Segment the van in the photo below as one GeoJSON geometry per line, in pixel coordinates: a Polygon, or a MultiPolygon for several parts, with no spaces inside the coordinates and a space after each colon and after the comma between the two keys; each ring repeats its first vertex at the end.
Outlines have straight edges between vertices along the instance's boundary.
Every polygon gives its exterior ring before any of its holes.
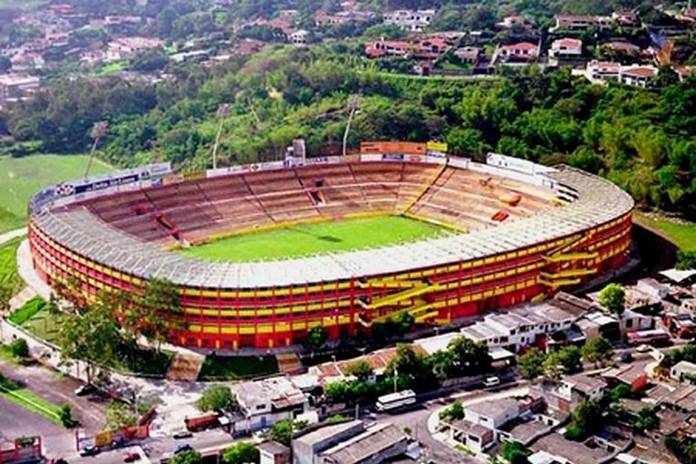
{"type": "Polygon", "coordinates": [[[491,387],[496,386],[500,384],[500,379],[496,376],[492,376],[485,379],[484,378],[483,385],[485,387],[491,387]]]}

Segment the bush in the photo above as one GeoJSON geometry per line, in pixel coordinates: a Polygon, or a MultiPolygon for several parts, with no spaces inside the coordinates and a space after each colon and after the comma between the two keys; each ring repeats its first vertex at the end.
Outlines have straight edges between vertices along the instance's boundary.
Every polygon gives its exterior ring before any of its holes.
{"type": "Polygon", "coordinates": [[[229,387],[222,385],[214,385],[205,389],[202,394],[201,398],[197,401],[196,405],[199,410],[203,412],[227,410],[235,409],[236,402],[229,387]]]}
{"type": "Polygon", "coordinates": [[[13,356],[19,358],[27,358],[29,355],[29,348],[27,343],[24,338],[17,338],[12,342],[10,346],[11,350],[13,356]]]}
{"type": "Polygon", "coordinates": [[[61,422],[64,427],[69,428],[73,428],[77,426],[78,422],[72,414],[71,407],[69,404],[64,404],[59,411],[59,417],[61,422]]]}

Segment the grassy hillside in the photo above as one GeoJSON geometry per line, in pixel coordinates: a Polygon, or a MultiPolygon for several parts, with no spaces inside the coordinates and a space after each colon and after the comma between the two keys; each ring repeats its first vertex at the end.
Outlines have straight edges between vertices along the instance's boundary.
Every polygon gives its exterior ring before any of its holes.
{"type": "MultiPolygon", "coordinates": [[[[82,176],[87,160],[87,156],[81,155],[62,156],[56,155],[37,155],[20,158],[0,157],[0,232],[18,228],[24,225],[26,217],[28,201],[33,194],[48,185],[70,180],[78,179],[82,176]]],[[[97,160],[91,170],[92,174],[102,174],[113,170],[109,165],[97,160]]]]}

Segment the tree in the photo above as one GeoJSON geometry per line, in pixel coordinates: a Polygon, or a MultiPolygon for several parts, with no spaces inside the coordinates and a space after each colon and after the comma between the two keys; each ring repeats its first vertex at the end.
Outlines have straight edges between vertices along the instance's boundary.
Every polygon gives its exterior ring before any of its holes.
{"type": "Polygon", "coordinates": [[[599,296],[599,303],[610,312],[618,316],[622,315],[625,309],[624,301],[625,297],[625,291],[621,285],[614,283],[610,283],[603,288],[599,296]]]}
{"type": "Polygon", "coordinates": [[[642,432],[646,430],[655,429],[659,426],[659,420],[653,408],[648,407],[644,407],[639,411],[638,416],[634,421],[633,426],[634,430],[638,432],[642,432]]]}
{"type": "Polygon", "coordinates": [[[598,400],[584,400],[577,405],[572,415],[572,422],[570,427],[568,427],[570,436],[566,437],[570,439],[582,440],[588,436],[598,428],[602,423],[602,416],[603,408],[598,400]]]}
{"type": "Polygon", "coordinates": [[[258,463],[260,459],[259,451],[252,443],[246,442],[238,442],[224,451],[222,461],[226,464],[241,464],[258,463]]]}
{"type": "Polygon", "coordinates": [[[518,367],[523,378],[531,380],[537,377],[543,373],[543,366],[546,356],[543,352],[536,348],[532,348],[528,350],[518,358],[518,367]]]}
{"type": "Polygon", "coordinates": [[[27,342],[24,338],[18,338],[13,340],[10,346],[11,350],[13,356],[19,358],[27,358],[29,355],[29,348],[27,342]]]}
{"type": "Polygon", "coordinates": [[[543,364],[544,375],[548,378],[553,380],[557,380],[563,375],[576,373],[582,371],[582,365],[581,361],[582,357],[580,349],[571,345],[549,354],[543,364]]]}
{"type": "Polygon", "coordinates": [[[124,403],[114,402],[108,406],[106,410],[107,422],[106,426],[108,429],[113,431],[118,430],[135,425],[137,421],[136,417],[132,413],[131,411],[124,403]]]}
{"type": "Polygon", "coordinates": [[[678,250],[677,253],[675,268],[679,270],[683,270],[696,269],[696,251],[686,251],[678,250]]]}
{"type": "Polygon", "coordinates": [[[284,419],[273,425],[271,431],[271,435],[274,440],[287,446],[290,446],[293,432],[301,430],[307,426],[307,423],[302,421],[294,421],[291,419],[284,419]]]}
{"type": "Polygon", "coordinates": [[[203,464],[203,458],[201,453],[195,450],[187,450],[176,454],[172,456],[169,460],[169,464],[203,464]]]}
{"type": "Polygon", "coordinates": [[[524,464],[528,463],[527,457],[531,454],[529,450],[524,447],[519,441],[509,440],[504,442],[501,448],[501,454],[506,461],[511,464],[524,464]]]}
{"type": "Polygon", "coordinates": [[[182,310],[179,293],[176,287],[172,282],[165,279],[154,278],[147,281],[142,294],[136,300],[136,304],[129,314],[129,319],[138,333],[150,341],[156,343],[157,352],[161,352],[161,344],[167,341],[170,335],[185,327],[182,316],[182,310]]]}
{"type": "Polygon", "coordinates": [[[364,360],[361,360],[349,365],[345,370],[345,374],[354,376],[361,381],[366,381],[374,374],[374,370],[370,364],[364,360]]]}
{"type": "Polygon", "coordinates": [[[201,412],[216,411],[222,411],[235,409],[237,404],[230,388],[223,385],[213,385],[204,390],[201,397],[196,401],[196,406],[201,412]]]}
{"type": "Polygon", "coordinates": [[[72,413],[71,407],[68,403],[61,406],[59,413],[59,418],[62,425],[66,428],[72,428],[76,427],[79,423],[74,417],[72,413]]]}
{"type": "Polygon", "coordinates": [[[596,336],[587,341],[585,345],[582,348],[582,356],[586,361],[594,363],[597,366],[603,366],[612,359],[614,352],[611,342],[602,336],[596,336]]]}
{"type": "Polygon", "coordinates": [[[439,417],[441,421],[450,422],[457,420],[463,419],[465,414],[464,409],[462,405],[459,401],[455,401],[451,406],[445,409],[440,412],[439,417]]]}
{"type": "Polygon", "coordinates": [[[310,330],[305,341],[305,347],[312,352],[316,351],[322,348],[326,342],[328,338],[328,333],[326,329],[322,327],[315,327],[310,330]]]}
{"type": "Polygon", "coordinates": [[[461,375],[476,375],[489,371],[492,361],[486,344],[482,342],[476,342],[466,337],[458,337],[451,341],[448,346],[448,353],[453,358],[455,368],[453,373],[461,375]]]}
{"type": "Polygon", "coordinates": [[[9,57],[5,56],[1,56],[0,59],[0,72],[7,73],[12,67],[12,63],[9,57]]]}
{"type": "Polygon", "coordinates": [[[432,364],[429,359],[414,350],[412,346],[408,344],[398,344],[395,356],[389,363],[385,371],[385,383],[392,386],[396,378],[398,388],[410,388],[420,391],[425,391],[437,386],[437,379],[433,374],[432,364]]]}

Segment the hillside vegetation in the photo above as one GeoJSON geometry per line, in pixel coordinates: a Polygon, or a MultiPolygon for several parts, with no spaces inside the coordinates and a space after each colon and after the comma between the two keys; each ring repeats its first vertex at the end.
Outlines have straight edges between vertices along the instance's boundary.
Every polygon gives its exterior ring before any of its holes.
{"type": "Polygon", "coordinates": [[[168,160],[186,171],[210,167],[210,152],[217,126],[214,113],[221,103],[231,103],[231,113],[225,121],[220,151],[223,165],[279,157],[294,137],[305,137],[310,154],[324,153],[327,144],[339,144],[345,125],[347,96],[356,92],[364,95],[348,143],[354,147],[362,140],[387,139],[422,141],[439,138],[447,141],[453,154],[480,157],[491,150],[544,163],[567,163],[607,177],[629,191],[641,205],[679,211],[693,218],[696,201],[696,77],[678,83],[676,77],[664,72],[653,91],[614,85],[599,87],[571,75],[569,70],[547,71],[534,68],[513,72],[497,80],[449,81],[394,77],[374,69],[345,43],[311,48],[271,47],[249,58],[236,57],[221,66],[211,68],[196,66],[175,68],[175,77],[155,87],[140,83],[126,83],[109,78],[100,80],[58,79],[50,84],[50,90],[12,108],[4,117],[9,130],[17,140],[41,140],[45,149],[58,152],[84,150],[89,146],[91,123],[105,118],[112,124],[101,156],[117,166],[131,166],[150,161],[168,160]]]}

